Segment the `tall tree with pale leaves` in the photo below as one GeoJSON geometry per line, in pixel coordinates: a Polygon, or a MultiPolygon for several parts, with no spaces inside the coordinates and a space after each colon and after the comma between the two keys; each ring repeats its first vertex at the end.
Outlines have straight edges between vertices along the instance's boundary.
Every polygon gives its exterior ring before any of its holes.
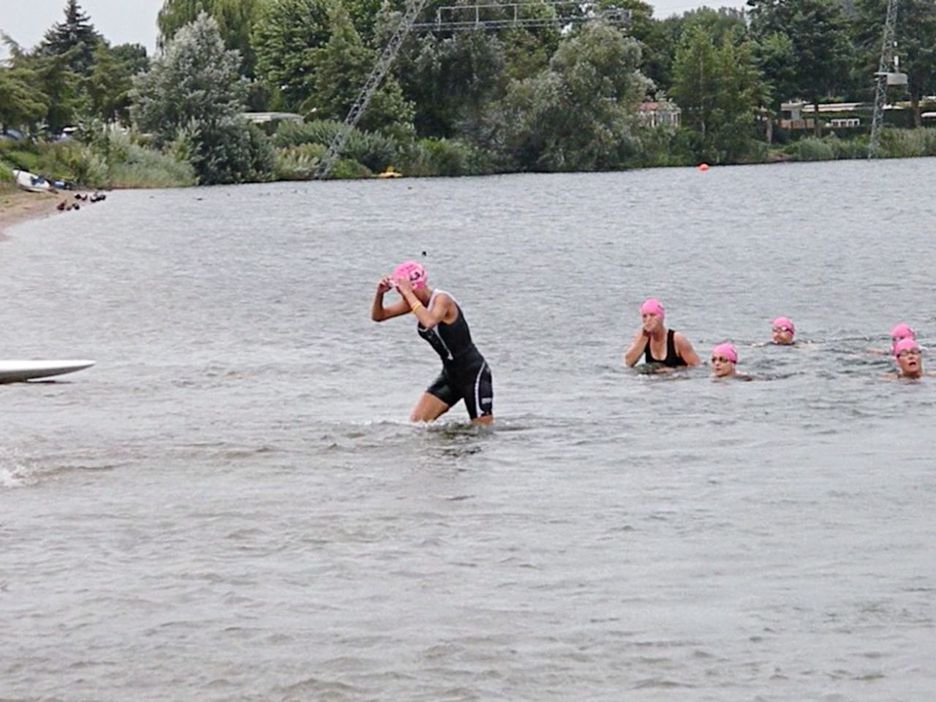
{"type": "Polygon", "coordinates": [[[226,49],[215,20],[203,12],[195,21],[181,29],[167,46],[163,55],[154,61],[149,72],[135,79],[132,94],[131,118],[140,130],[151,134],[157,146],[165,146],[174,142],[178,150],[193,166],[201,184],[226,183],[263,179],[272,165],[271,146],[242,116],[246,80],[239,73],[240,56],[237,51],[226,49]]]}

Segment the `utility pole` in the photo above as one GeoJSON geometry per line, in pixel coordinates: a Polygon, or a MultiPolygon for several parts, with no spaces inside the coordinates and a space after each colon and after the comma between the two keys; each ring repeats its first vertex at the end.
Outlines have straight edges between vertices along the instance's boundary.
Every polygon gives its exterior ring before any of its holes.
{"type": "Polygon", "coordinates": [[[875,158],[878,154],[881,129],[882,131],[888,85],[906,85],[907,81],[906,74],[899,73],[895,64],[896,24],[899,0],[888,0],[885,24],[883,34],[882,50],[880,58],[878,71],[874,74],[876,78],[876,88],[869,146],[869,158],[875,158]]]}

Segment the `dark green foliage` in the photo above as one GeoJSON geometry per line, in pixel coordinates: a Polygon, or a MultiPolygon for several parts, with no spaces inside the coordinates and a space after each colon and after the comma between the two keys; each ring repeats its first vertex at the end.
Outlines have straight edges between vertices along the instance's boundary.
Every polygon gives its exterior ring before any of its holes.
{"type": "Polygon", "coordinates": [[[634,155],[638,145],[635,136],[635,110],[648,86],[647,80],[639,73],[640,51],[636,41],[622,36],[616,28],[598,22],[585,25],[580,32],[564,40],[552,58],[548,69],[533,78],[513,83],[506,97],[487,112],[485,127],[478,140],[484,147],[499,155],[498,167],[537,171],[603,170],[623,167],[634,155]]]}
{"type": "Polygon", "coordinates": [[[0,68],[0,129],[7,128],[27,129],[45,115],[49,107],[47,95],[36,86],[37,77],[34,71],[24,68],[0,68]]]}
{"type": "Polygon", "coordinates": [[[94,51],[102,39],[90,22],[89,17],[82,12],[77,0],[67,0],[64,12],[65,18],[63,22],[56,24],[47,31],[38,50],[42,56],[67,56],[68,70],[84,77],[89,74],[94,62],[94,51]]]}
{"type": "Polygon", "coordinates": [[[461,141],[442,139],[423,139],[418,141],[414,148],[408,155],[404,166],[405,174],[412,176],[455,176],[476,175],[493,172],[493,166],[485,153],[461,141]]]}
{"type": "Polygon", "coordinates": [[[255,72],[256,60],[252,37],[253,29],[266,0],[165,0],[157,18],[159,32],[158,45],[164,48],[180,29],[193,21],[203,12],[214,18],[217,23],[226,48],[238,51],[241,57],[241,69],[244,75],[252,78],[255,72]]]}
{"type": "Polygon", "coordinates": [[[239,120],[226,120],[219,123],[210,124],[193,120],[187,128],[180,129],[173,150],[177,157],[191,164],[200,185],[228,184],[269,180],[275,168],[275,156],[267,138],[254,126],[239,120]]]}
{"type": "Polygon", "coordinates": [[[125,124],[129,124],[129,112],[134,76],[143,73],[148,69],[149,62],[144,46],[127,44],[111,48],[102,42],[95,50],[93,68],[91,74],[85,82],[85,88],[89,97],[91,113],[97,118],[106,121],[117,121],[125,124]]]}
{"type": "Polygon", "coordinates": [[[330,34],[329,0],[273,0],[270,4],[262,8],[254,32],[254,45],[257,56],[257,73],[271,86],[274,106],[296,112],[313,92],[316,78],[316,50],[327,43],[330,34]]]}
{"type": "Polygon", "coordinates": [[[446,137],[456,134],[464,121],[477,121],[477,117],[489,101],[502,95],[507,81],[505,72],[507,61],[505,47],[496,35],[479,32],[458,32],[449,37],[437,37],[431,34],[421,37],[412,57],[403,60],[401,67],[405,94],[411,97],[417,106],[415,120],[417,131],[422,135],[446,137]]]}
{"type": "MultiPolygon", "coordinates": [[[[364,46],[347,12],[339,5],[334,5],[330,17],[330,38],[324,46],[314,51],[315,76],[312,95],[302,104],[302,112],[313,114],[319,119],[344,119],[358,95],[376,60],[376,52],[364,46]]],[[[389,75],[371,99],[358,124],[361,130],[378,130],[401,139],[411,138],[414,131],[412,124],[413,108],[411,103],[404,99],[399,84],[389,75]]]]}
{"type": "MultiPolygon", "coordinates": [[[[901,0],[897,14],[896,35],[898,41],[895,53],[900,60],[899,69],[908,74],[908,90],[913,109],[914,127],[922,124],[920,104],[922,96],[936,93],[936,3],[931,0],[901,0]]],[[[859,48],[861,74],[864,84],[871,90],[873,72],[877,70],[881,51],[883,22],[886,14],[886,0],[856,0],[857,18],[855,24],[856,42],[859,48]]]]}
{"type": "Polygon", "coordinates": [[[672,96],[682,109],[682,125],[691,131],[691,148],[696,160],[712,163],[730,163],[742,161],[751,154],[755,143],[755,120],[757,109],[766,99],[766,87],[761,79],[748,43],[735,44],[735,39],[730,35],[725,35],[717,47],[704,27],[696,26],[686,35],[677,53],[673,69],[674,77],[672,96]]]}
{"type": "MultiPolygon", "coordinates": [[[[789,65],[775,64],[789,71],[790,83],[798,95],[816,105],[827,97],[847,92],[850,82],[850,75],[855,56],[854,49],[849,31],[850,26],[840,0],[749,0],[752,31],[756,39],[763,42],[772,37],[774,42],[781,42],[777,35],[785,35],[789,41],[789,65]]],[[[768,82],[778,87],[787,82],[785,77],[767,74],[768,82]]],[[[816,130],[818,136],[820,121],[816,120],[816,130]]],[[[765,69],[772,64],[764,63],[765,69]]]]}

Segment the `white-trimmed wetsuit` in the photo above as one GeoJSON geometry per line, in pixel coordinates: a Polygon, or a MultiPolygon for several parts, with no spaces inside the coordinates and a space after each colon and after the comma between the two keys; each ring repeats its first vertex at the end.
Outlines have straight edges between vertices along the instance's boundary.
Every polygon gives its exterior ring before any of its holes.
{"type": "MultiPolygon", "coordinates": [[[[470,419],[491,415],[493,411],[493,388],[491,371],[485,360],[473,343],[463,312],[455,299],[450,294],[458,313],[451,325],[441,321],[429,330],[418,324],[417,333],[430,344],[443,361],[443,371],[426,390],[450,407],[464,399],[470,419]]],[[[445,291],[434,290],[426,308],[430,308],[436,295],[445,291]]]]}

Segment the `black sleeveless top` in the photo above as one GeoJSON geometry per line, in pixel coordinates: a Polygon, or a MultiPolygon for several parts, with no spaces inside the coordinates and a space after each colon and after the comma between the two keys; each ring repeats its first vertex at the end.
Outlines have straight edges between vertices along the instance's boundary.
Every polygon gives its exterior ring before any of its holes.
{"type": "Polygon", "coordinates": [[[665,359],[657,359],[652,356],[651,349],[651,345],[649,339],[645,348],[645,363],[651,363],[660,364],[667,367],[681,367],[689,365],[677,354],[674,337],[675,333],[674,329],[669,329],[667,334],[666,355],[665,359]]]}
{"type": "MultiPolygon", "coordinates": [[[[479,361],[483,363],[484,359],[473,343],[468,325],[461,309],[453,297],[458,313],[457,318],[450,324],[441,321],[431,329],[424,328],[421,324],[417,324],[417,331],[420,337],[427,341],[440,357],[445,368],[452,370],[466,370],[475,365],[479,361]]],[[[444,291],[434,290],[426,307],[431,307],[432,301],[436,294],[444,291]]]]}

